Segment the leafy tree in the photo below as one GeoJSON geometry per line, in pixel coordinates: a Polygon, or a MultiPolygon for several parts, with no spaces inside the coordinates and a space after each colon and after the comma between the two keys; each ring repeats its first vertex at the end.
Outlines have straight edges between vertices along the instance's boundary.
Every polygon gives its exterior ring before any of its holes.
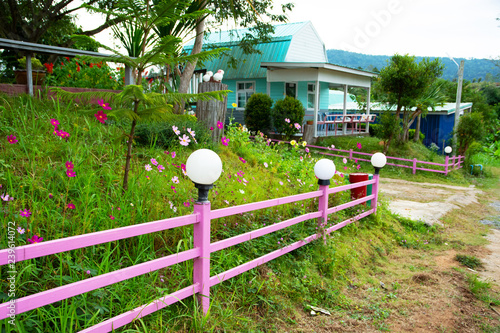
{"type": "MultiPolygon", "coordinates": [[[[128,119],[131,125],[129,134],[124,134],[127,139],[127,150],[123,182],[123,191],[128,190],[128,178],[136,125],[141,122],[168,120],[172,113],[172,105],[183,100],[207,100],[215,98],[220,100],[229,91],[219,91],[196,94],[184,94],[176,93],[160,94],[153,92],[145,93],[142,83],[142,75],[137,75],[135,85],[127,85],[120,94],[88,92],[73,94],[57,88],[52,89],[65,99],[79,98],[86,100],[97,96],[112,102],[115,108],[107,114],[111,117],[128,119]]],[[[156,39],[149,49],[146,45],[154,26],[158,24],[164,24],[184,19],[181,14],[172,12],[171,8],[184,0],[163,1],[157,4],[152,11],[149,5],[149,0],[144,0],[144,6],[140,5],[139,1],[135,2],[136,6],[119,8],[126,14],[121,14],[123,19],[129,21],[135,20],[135,28],[142,30],[142,40],[140,44],[142,48],[138,56],[134,58],[119,53],[110,47],[100,44],[99,46],[113,53],[111,57],[81,57],[88,61],[106,61],[122,63],[136,70],[139,74],[152,65],[171,64],[192,60],[193,56],[175,57],[176,52],[182,40],[173,36],[167,36],[161,39],[156,39]],[[139,14],[135,10],[140,10],[139,14]]],[[[219,51],[212,51],[201,53],[195,56],[207,58],[216,56],[219,51]]],[[[75,40],[87,40],[88,36],[75,36],[75,40]]]]}
{"type": "MultiPolygon", "coordinates": [[[[395,116],[399,119],[402,113],[402,122],[403,130],[399,136],[399,140],[403,142],[408,141],[408,132],[410,120],[415,118],[419,114],[425,114],[427,108],[421,108],[411,112],[411,108],[419,105],[419,101],[432,94],[429,89],[437,78],[442,74],[443,66],[438,58],[432,61],[425,57],[421,62],[417,63],[414,56],[396,54],[390,60],[387,66],[383,68],[380,72],[374,87],[378,95],[380,100],[386,102],[390,105],[396,106],[396,111],[395,116]]],[[[388,138],[388,146],[393,138],[392,137],[388,138]]],[[[426,103],[428,106],[432,99],[428,99],[426,103]]]]}
{"type": "Polygon", "coordinates": [[[481,114],[477,113],[471,113],[465,115],[460,118],[459,123],[457,129],[458,151],[459,154],[464,155],[467,150],[471,144],[475,141],[480,141],[484,135],[483,118],[481,114]]]}
{"type": "Polygon", "coordinates": [[[262,93],[254,93],[249,99],[245,107],[245,123],[250,131],[261,131],[265,133],[269,130],[271,123],[271,113],[273,101],[271,97],[266,94],[262,93]]]}
{"type": "Polygon", "coordinates": [[[297,124],[302,124],[303,119],[305,114],[305,110],[300,100],[294,98],[287,95],[284,99],[276,101],[274,107],[272,111],[273,125],[278,133],[282,133],[288,138],[299,130],[294,125],[297,124]],[[284,120],[289,118],[289,122],[284,120]]]}

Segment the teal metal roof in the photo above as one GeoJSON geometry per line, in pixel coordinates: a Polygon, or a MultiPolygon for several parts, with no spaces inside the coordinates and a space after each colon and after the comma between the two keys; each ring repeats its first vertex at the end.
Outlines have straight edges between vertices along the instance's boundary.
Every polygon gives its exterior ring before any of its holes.
{"type": "MultiPolygon", "coordinates": [[[[272,41],[267,43],[260,43],[254,47],[262,53],[257,53],[245,55],[242,49],[237,45],[240,38],[244,37],[245,33],[250,31],[247,29],[240,29],[236,35],[235,30],[222,32],[210,34],[204,41],[204,46],[208,48],[221,47],[228,47],[232,50],[214,60],[204,62],[203,65],[199,65],[198,69],[205,68],[214,72],[220,69],[224,70],[224,79],[253,79],[266,77],[266,69],[260,67],[261,62],[284,62],[286,56],[291,42],[292,36],[310,22],[302,22],[298,23],[275,25],[275,34],[272,34],[272,41]],[[230,68],[228,64],[232,57],[238,60],[237,68],[230,68]]],[[[185,51],[190,52],[193,45],[184,46],[185,51]]]]}
{"type": "MultiPolygon", "coordinates": [[[[243,29],[235,29],[226,31],[222,31],[205,34],[203,45],[210,45],[219,47],[237,45],[240,40],[247,34],[252,33],[248,27],[243,29]]],[[[292,36],[302,29],[302,28],[311,23],[308,21],[304,22],[291,23],[274,25],[275,32],[270,37],[275,41],[291,40],[292,36]]],[[[191,50],[194,44],[194,38],[184,46],[185,50],[191,50]]]]}

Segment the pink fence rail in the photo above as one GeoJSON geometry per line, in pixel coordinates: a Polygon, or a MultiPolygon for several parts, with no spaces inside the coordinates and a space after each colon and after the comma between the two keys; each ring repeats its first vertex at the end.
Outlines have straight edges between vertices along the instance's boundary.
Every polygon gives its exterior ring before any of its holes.
{"type": "Polygon", "coordinates": [[[322,237],[326,242],[326,235],[360,219],[376,212],[377,205],[379,177],[377,173],[372,180],[331,188],[327,185],[320,185],[319,190],[302,194],[220,209],[212,210],[209,202],[194,203],[194,214],[71,237],[35,244],[0,250],[0,265],[13,265],[17,262],[132,237],[193,224],[193,248],[188,250],[62,286],[4,303],[0,304],[0,319],[19,314],[62,300],[183,262],[193,259],[193,284],[189,286],[81,331],[79,332],[109,332],[181,300],[197,294],[204,312],[207,313],[209,306],[210,288],[222,282],[303,246],[312,241],[322,237]],[[319,233],[311,235],[284,247],[216,275],[210,277],[210,254],[241,243],[272,233],[311,219],[317,219],[319,233]],[[306,200],[318,197],[318,211],[308,213],[265,227],[212,243],[210,241],[210,220],[306,200]],[[328,207],[328,196],[346,190],[372,185],[372,194],[334,207],[328,207]],[[328,215],[366,202],[371,200],[371,209],[329,227],[327,225],[328,215]]]}
{"type": "MultiPolygon", "coordinates": [[[[459,169],[463,167],[464,160],[464,156],[460,155],[451,157],[447,156],[445,158],[445,163],[443,164],[425,161],[420,161],[416,159],[409,159],[386,156],[388,161],[386,165],[412,169],[413,174],[415,174],[417,170],[441,173],[447,175],[450,171],[459,169]],[[421,166],[417,166],[420,164],[432,165],[443,168],[443,170],[437,169],[425,168],[421,166]],[[408,162],[412,165],[398,164],[396,161],[408,162]],[[389,162],[389,160],[394,160],[394,162],[389,162]]],[[[363,161],[370,162],[370,159],[373,154],[353,151],[353,149],[347,150],[311,145],[307,145],[306,147],[334,152],[345,153],[347,154],[339,154],[323,152],[319,151],[318,153],[324,155],[345,158],[351,160],[355,159],[359,161],[363,161]]],[[[271,139],[271,141],[288,143],[290,142],[275,139],[271,139]]]]}

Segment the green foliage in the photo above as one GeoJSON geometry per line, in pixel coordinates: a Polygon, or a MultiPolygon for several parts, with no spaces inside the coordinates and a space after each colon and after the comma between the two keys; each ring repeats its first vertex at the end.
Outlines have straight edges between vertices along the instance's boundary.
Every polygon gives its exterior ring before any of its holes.
{"type": "MultiPolygon", "coordinates": [[[[34,57],[32,57],[31,60],[32,65],[32,69],[36,70],[40,70],[45,68],[44,67],[40,61],[40,60],[34,57]]],[[[18,59],[19,68],[26,69],[26,57],[25,57],[18,59]]]]}
{"type": "Polygon", "coordinates": [[[53,65],[52,72],[46,76],[46,83],[48,86],[65,87],[89,88],[104,89],[111,89],[113,90],[122,89],[123,85],[123,79],[120,74],[109,67],[106,62],[87,62],[78,58],[63,58],[63,60],[55,64],[46,64],[51,66],[53,65]]]}
{"type": "Polygon", "coordinates": [[[270,129],[271,125],[271,114],[273,101],[271,97],[266,94],[262,93],[254,93],[249,99],[245,107],[245,123],[248,129],[252,131],[260,131],[266,133],[270,129]]]}
{"type": "MultiPolygon", "coordinates": [[[[422,143],[425,138],[425,134],[424,134],[421,132],[419,132],[419,142],[421,142],[422,143]]],[[[412,138],[414,137],[415,133],[416,130],[414,129],[409,129],[409,137],[412,138]]]]}
{"type": "Polygon", "coordinates": [[[293,97],[288,96],[283,99],[276,101],[272,111],[272,115],[273,125],[277,133],[283,133],[285,137],[289,137],[299,131],[295,126],[296,123],[300,125],[302,124],[305,113],[305,110],[301,102],[293,97]],[[285,119],[289,119],[290,123],[286,122],[285,119]]]}
{"type": "Polygon", "coordinates": [[[471,113],[465,115],[460,118],[457,130],[458,150],[459,154],[464,155],[471,144],[475,141],[480,141],[484,134],[483,119],[482,115],[478,113],[471,113]]]}
{"type": "Polygon", "coordinates": [[[214,148],[212,147],[211,133],[210,132],[203,123],[197,121],[196,117],[188,115],[174,115],[166,121],[160,122],[138,124],[136,128],[136,135],[135,140],[137,144],[147,147],[154,147],[172,150],[170,149],[180,148],[179,139],[179,135],[175,134],[172,128],[175,125],[181,133],[180,136],[184,134],[191,136],[187,131],[189,129],[194,132],[197,143],[191,138],[192,144],[189,145],[190,149],[196,149],[201,146],[207,148],[214,148]]]}
{"type": "Polygon", "coordinates": [[[500,299],[494,296],[495,293],[491,290],[492,286],[491,282],[482,280],[475,274],[471,274],[467,273],[467,281],[469,285],[470,290],[477,298],[489,305],[500,306],[500,299]]]}
{"type": "Polygon", "coordinates": [[[481,268],[483,265],[481,261],[481,260],[474,256],[458,254],[455,256],[455,260],[456,260],[463,265],[473,269],[481,268]]]}
{"type": "Polygon", "coordinates": [[[401,130],[400,123],[401,121],[399,117],[396,117],[396,115],[389,111],[384,111],[380,116],[380,127],[378,127],[378,137],[384,141],[384,149],[385,153],[388,150],[391,138],[397,137],[401,130]]]}

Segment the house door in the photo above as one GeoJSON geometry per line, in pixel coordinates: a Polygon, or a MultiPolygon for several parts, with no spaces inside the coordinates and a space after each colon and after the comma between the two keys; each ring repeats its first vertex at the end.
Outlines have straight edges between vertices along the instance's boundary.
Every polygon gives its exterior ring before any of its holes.
{"type": "Polygon", "coordinates": [[[288,96],[295,98],[297,98],[297,83],[290,82],[286,82],[288,83],[285,83],[285,95],[288,96]]]}

